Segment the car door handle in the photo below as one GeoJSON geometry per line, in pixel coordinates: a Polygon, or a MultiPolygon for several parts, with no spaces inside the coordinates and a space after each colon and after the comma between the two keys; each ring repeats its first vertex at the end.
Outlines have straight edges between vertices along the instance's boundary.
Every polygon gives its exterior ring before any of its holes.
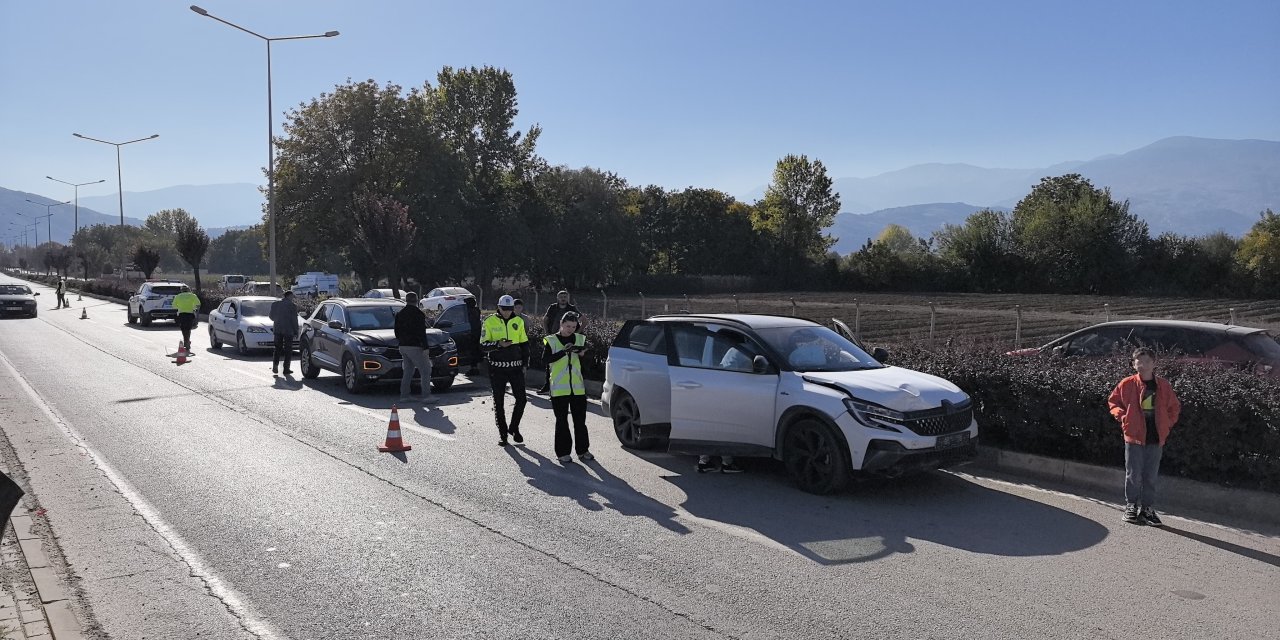
{"type": "Polygon", "coordinates": [[[642,367],[635,365],[622,365],[622,369],[629,372],[633,372],[640,371],[642,367]]]}
{"type": "Polygon", "coordinates": [[[702,385],[698,383],[690,381],[679,381],[681,382],[676,382],[676,386],[685,389],[697,389],[702,387],[702,385]]]}

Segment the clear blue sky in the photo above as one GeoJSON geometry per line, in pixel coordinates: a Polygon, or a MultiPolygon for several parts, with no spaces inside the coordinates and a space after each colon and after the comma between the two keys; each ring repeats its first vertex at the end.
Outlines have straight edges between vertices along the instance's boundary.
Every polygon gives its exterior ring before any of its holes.
{"type": "MultiPolygon", "coordinates": [[[[542,124],[540,153],[552,163],[614,170],[633,184],[714,187],[739,196],[768,181],[775,160],[790,152],[823,159],[833,177],[868,176],[923,162],[962,162],[988,167],[1030,168],[1127,151],[1172,135],[1280,140],[1280,1],[1171,1],[836,1],[753,2],[729,0],[458,0],[197,0],[210,12],[270,36],[342,31],[339,37],[273,45],[275,104],[278,113],[351,78],[420,86],[444,66],[494,65],[513,71],[519,93],[522,125],[542,124]]],[[[125,191],[142,191],[180,184],[260,182],[266,154],[265,46],[253,37],[188,11],[187,2],[151,0],[0,0],[0,186],[69,198],[47,175],[78,182],[106,178],[108,183],[82,189],[82,196],[115,193],[114,149],[73,138],[72,132],[118,141],[159,133],[160,139],[124,147],[125,191]]]]}

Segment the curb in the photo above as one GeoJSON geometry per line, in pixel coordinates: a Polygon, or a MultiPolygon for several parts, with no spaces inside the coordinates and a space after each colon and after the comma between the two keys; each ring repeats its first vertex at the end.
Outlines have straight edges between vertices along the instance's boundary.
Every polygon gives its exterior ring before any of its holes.
{"type": "Polygon", "coordinates": [[[32,531],[33,520],[30,515],[17,515],[9,518],[16,536],[29,571],[38,592],[50,633],[57,640],[83,640],[84,636],[79,622],[71,608],[69,595],[63,587],[43,550],[43,539],[32,531]]]}
{"type": "MultiPolygon", "coordinates": [[[[1160,476],[1160,503],[1174,510],[1193,510],[1280,526],[1280,494],[1245,489],[1229,488],[1209,483],[1169,476],[1160,476]]],[[[1125,469],[1102,466],[980,446],[978,460],[969,468],[999,471],[1023,477],[1060,483],[1075,488],[1122,496],[1125,479],[1125,469]]]]}

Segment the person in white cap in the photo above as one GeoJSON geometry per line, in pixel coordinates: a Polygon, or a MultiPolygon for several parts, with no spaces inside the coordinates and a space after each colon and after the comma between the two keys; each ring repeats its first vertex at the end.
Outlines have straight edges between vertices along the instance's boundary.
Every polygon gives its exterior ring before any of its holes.
{"type": "Polygon", "coordinates": [[[483,322],[480,341],[481,351],[486,354],[493,397],[495,416],[500,438],[499,446],[508,446],[508,436],[518,444],[524,441],[519,429],[521,418],[527,402],[524,368],[528,355],[528,339],[523,319],[514,312],[515,302],[511,295],[502,295],[498,301],[498,313],[489,316],[483,322]],[[505,395],[509,384],[515,401],[509,424],[505,414],[505,395]]]}

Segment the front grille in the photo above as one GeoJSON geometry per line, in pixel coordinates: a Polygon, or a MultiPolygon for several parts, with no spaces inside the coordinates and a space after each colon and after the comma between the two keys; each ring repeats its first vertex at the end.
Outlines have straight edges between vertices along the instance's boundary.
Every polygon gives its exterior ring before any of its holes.
{"type": "Polygon", "coordinates": [[[972,421],[973,411],[971,404],[967,403],[957,406],[943,407],[936,409],[909,413],[903,424],[906,428],[919,435],[928,436],[938,436],[965,430],[969,427],[972,421]]]}
{"type": "Polygon", "coordinates": [[[403,358],[399,350],[395,348],[389,348],[381,355],[389,360],[399,360],[403,358]]]}

